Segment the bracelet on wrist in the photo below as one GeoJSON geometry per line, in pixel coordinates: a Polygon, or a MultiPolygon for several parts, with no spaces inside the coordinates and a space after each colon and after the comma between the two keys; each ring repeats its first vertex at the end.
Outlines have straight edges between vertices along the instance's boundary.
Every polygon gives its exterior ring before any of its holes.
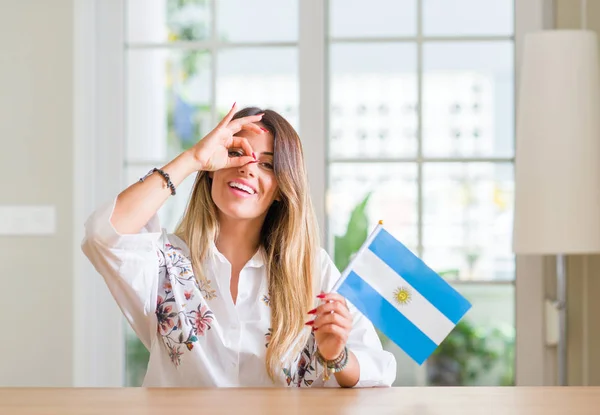
{"type": "Polygon", "coordinates": [[[325,381],[329,380],[331,374],[338,373],[344,370],[348,363],[349,359],[349,355],[347,347],[344,347],[343,351],[339,356],[332,360],[328,360],[323,358],[317,348],[316,354],[316,358],[319,363],[323,366],[324,370],[324,376],[323,380],[325,381]]]}
{"type": "Polygon", "coordinates": [[[151,169],[146,175],[139,179],[139,182],[143,182],[146,178],[150,176],[155,172],[157,172],[162,176],[166,183],[166,186],[170,189],[172,197],[176,194],[176,190],[175,187],[171,181],[170,178],[169,174],[160,169],[156,168],[151,169]]]}

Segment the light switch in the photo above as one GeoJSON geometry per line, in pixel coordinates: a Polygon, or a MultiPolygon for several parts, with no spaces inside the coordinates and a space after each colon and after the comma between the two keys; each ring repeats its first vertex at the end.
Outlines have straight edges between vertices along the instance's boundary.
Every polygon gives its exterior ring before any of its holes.
{"type": "Polygon", "coordinates": [[[0,208],[0,236],[5,236],[28,235],[34,236],[41,235],[52,235],[56,233],[56,210],[55,206],[47,205],[2,205],[0,208]]]}

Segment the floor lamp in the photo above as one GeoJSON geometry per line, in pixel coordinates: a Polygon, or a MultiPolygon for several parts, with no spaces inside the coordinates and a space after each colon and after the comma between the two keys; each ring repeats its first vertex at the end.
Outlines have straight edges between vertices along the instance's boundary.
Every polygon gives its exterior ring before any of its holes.
{"type": "MultiPolygon", "coordinates": [[[[567,317],[566,313],[567,289],[566,255],[600,253],[600,84],[598,68],[597,41],[595,33],[583,30],[555,30],[528,34],[525,38],[517,104],[517,130],[515,172],[515,201],[513,243],[514,253],[522,255],[555,255],[557,268],[557,298],[553,304],[558,315],[558,385],[567,385],[567,317]]],[[[527,278],[526,274],[517,278],[527,278]]]]}

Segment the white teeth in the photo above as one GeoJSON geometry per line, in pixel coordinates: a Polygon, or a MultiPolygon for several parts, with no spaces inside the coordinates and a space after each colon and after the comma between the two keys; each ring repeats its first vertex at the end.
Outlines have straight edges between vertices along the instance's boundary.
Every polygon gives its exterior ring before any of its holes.
{"type": "Polygon", "coordinates": [[[254,194],[255,192],[253,189],[248,186],[245,185],[237,182],[230,182],[229,185],[230,187],[239,189],[246,192],[250,194],[254,194]]]}

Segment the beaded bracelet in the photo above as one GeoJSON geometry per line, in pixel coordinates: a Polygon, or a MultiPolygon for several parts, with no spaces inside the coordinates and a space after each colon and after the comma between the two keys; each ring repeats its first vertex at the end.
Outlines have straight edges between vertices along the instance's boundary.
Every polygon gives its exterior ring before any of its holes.
{"type": "Polygon", "coordinates": [[[154,168],[148,172],[145,176],[139,179],[139,182],[143,182],[144,180],[155,172],[157,172],[165,179],[167,186],[171,191],[171,195],[174,196],[176,193],[175,187],[171,181],[170,178],[169,174],[160,169],[156,168],[154,168]]]}
{"type": "Polygon", "coordinates": [[[323,366],[324,370],[324,376],[323,380],[327,382],[332,374],[340,372],[345,369],[349,361],[348,350],[345,346],[344,349],[340,355],[336,359],[332,360],[325,360],[317,349],[316,355],[317,361],[323,366]]]}

